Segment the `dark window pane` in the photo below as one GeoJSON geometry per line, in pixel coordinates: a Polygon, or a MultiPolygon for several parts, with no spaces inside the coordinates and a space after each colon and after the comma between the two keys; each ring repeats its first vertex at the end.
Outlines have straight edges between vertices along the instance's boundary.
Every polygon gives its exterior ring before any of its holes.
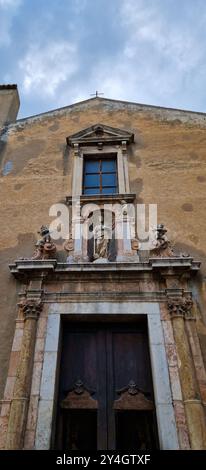
{"type": "Polygon", "coordinates": [[[88,188],[84,189],[84,194],[100,194],[100,189],[98,188],[88,188]]]}
{"type": "Polygon", "coordinates": [[[116,174],[102,174],[102,186],[116,186],[116,174]]]}
{"type": "Polygon", "coordinates": [[[99,165],[99,160],[85,160],[85,173],[98,173],[99,171],[100,163],[99,165]]]}
{"type": "Polygon", "coordinates": [[[116,160],[112,160],[108,159],[109,160],[103,160],[102,163],[102,172],[111,172],[116,171],[116,160]]]}
{"type": "Polygon", "coordinates": [[[103,187],[102,190],[102,194],[113,194],[117,192],[116,189],[116,187],[103,187]]]}
{"type": "Polygon", "coordinates": [[[90,175],[85,175],[84,182],[84,186],[89,187],[96,187],[100,186],[100,176],[97,174],[93,175],[89,174],[90,175]]]}

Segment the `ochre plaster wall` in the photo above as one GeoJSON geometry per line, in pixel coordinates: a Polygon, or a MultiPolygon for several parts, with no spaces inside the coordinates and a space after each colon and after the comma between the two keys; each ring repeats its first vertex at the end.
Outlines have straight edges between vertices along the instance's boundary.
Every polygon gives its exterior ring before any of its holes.
{"type": "MultiPolygon", "coordinates": [[[[17,293],[20,287],[12,277],[9,271],[8,264],[18,257],[26,257],[32,254],[37,233],[41,225],[50,223],[49,209],[52,204],[65,201],[65,197],[71,194],[72,170],[72,153],[66,144],[66,137],[91,125],[99,123],[131,131],[135,133],[135,144],[131,144],[128,154],[129,164],[130,190],[137,194],[137,202],[158,204],[158,221],[164,223],[168,229],[169,238],[183,251],[189,252],[195,259],[202,262],[201,274],[197,276],[196,284],[199,302],[203,318],[199,320],[199,331],[203,348],[206,331],[204,309],[206,297],[204,278],[206,273],[205,212],[206,180],[206,115],[202,114],[138,105],[97,98],[56,111],[19,121],[9,126],[2,134],[0,151],[1,177],[0,193],[1,201],[1,228],[0,237],[1,265],[0,278],[1,286],[0,309],[0,398],[2,397],[12,340],[16,311],[17,293]]],[[[63,253],[62,244],[57,247],[63,253]]]]}

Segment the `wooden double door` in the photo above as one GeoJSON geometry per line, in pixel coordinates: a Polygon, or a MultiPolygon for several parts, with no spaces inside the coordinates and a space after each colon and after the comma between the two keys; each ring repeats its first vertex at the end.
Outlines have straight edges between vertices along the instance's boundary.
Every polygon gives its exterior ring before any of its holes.
{"type": "Polygon", "coordinates": [[[150,362],[146,325],[142,323],[138,324],[122,323],[80,323],[69,323],[64,325],[60,371],[60,378],[56,440],[56,448],[64,450],[106,450],[112,449],[123,450],[154,449],[158,448],[158,443],[152,385],[150,362]]]}

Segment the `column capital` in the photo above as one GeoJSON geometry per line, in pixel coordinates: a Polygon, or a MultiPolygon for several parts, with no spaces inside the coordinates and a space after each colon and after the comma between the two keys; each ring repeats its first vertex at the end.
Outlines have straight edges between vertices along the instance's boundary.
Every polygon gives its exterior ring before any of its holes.
{"type": "Polygon", "coordinates": [[[184,296],[186,295],[180,296],[169,296],[167,293],[167,301],[169,312],[170,313],[172,318],[179,317],[186,319],[194,319],[193,315],[192,314],[193,301],[190,295],[184,296]]]}
{"type": "Polygon", "coordinates": [[[24,300],[18,304],[19,306],[22,310],[24,317],[25,321],[28,318],[33,318],[37,320],[41,311],[43,306],[41,301],[40,300],[26,299],[24,300]]]}

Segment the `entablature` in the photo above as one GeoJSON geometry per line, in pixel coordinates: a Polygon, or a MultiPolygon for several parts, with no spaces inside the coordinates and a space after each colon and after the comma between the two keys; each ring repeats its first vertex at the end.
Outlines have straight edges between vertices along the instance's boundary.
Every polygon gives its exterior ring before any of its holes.
{"type": "Polygon", "coordinates": [[[59,263],[56,259],[42,260],[18,260],[14,263],[9,265],[10,270],[16,279],[29,279],[48,275],[59,279],[66,276],[69,279],[74,273],[78,273],[78,277],[84,276],[84,279],[88,274],[88,283],[92,272],[97,277],[103,273],[104,277],[114,275],[117,273],[121,273],[127,275],[132,272],[137,274],[142,273],[159,274],[160,276],[171,275],[171,274],[179,276],[183,275],[185,273],[191,274],[198,271],[200,267],[200,262],[195,262],[192,257],[183,258],[179,257],[175,258],[151,258],[147,261],[141,262],[124,262],[95,263],[90,263],[82,262],[70,264],[66,263],[59,263]]]}

